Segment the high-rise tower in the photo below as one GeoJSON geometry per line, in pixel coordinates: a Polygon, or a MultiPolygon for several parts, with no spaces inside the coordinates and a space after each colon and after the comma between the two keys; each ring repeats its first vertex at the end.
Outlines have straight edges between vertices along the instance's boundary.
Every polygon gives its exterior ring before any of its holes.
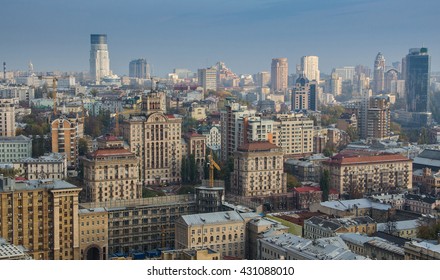
{"type": "Polygon", "coordinates": [[[430,71],[430,58],[427,48],[421,47],[423,48],[413,48],[409,50],[409,53],[406,57],[405,64],[405,90],[407,102],[407,111],[412,113],[414,124],[429,125],[431,116],[429,112],[429,93],[430,71]]]}
{"type": "Polygon", "coordinates": [[[385,59],[382,53],[380,52],[379,52],[376,57],[374,64],[373,81],[373,89],[374,93],[382,93],[385,89],[385,76],[384,78],[385,72],[385,59]]]}
{"type": "Polygon", "coordinates": [[[303,56],[301,59],[301,69],[308,80],[311,81],[315,80],[319,83],[320,76],[319,65],[319,60],[318,56],[303,56]]]}
{"type": "Polygon", "coordinates": [[[107,34],[91,34],[91,39],[90,62],[90,72],[91,78],[97,83],[95,84],[100,84],[101,79],[106,76],[110,75],[110,64],[108,48],[107,43],[107,34]]]}
{"type": "Polygon", "coordinates": [[[132,60],[129,64],[129,77],[135,78],[146,79],[150,79],[150,66],[146,60],[147,59],[135,59],[137,60],[132,60]]]}
{"type": "Polygon", "coordinates": [[[285,92],[288,88],[288,63],[287,58],[274,58],[273,60],[272,58],[271,71],[271,91],[274,92],[285,92]]]}

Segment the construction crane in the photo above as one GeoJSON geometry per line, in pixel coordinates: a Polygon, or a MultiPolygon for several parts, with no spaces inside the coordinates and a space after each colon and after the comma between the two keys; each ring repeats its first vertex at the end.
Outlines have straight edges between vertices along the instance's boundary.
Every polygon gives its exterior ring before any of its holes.
{"type": "Polygon", "coordinates": [[[119,112],[118,108],[116,108],[115,119],[115,129],[114,133],[117,138],[119,135],[119,112]]]}
{"type": "Polygon", "coordinates": [[[212,154],[212,150],[211,149],[209,156],[208,154],[209,176],[209,185],[212,189],[214,186],[214,168],[220,171],[221,169],[218,164],[214,161],[212,154]]]}

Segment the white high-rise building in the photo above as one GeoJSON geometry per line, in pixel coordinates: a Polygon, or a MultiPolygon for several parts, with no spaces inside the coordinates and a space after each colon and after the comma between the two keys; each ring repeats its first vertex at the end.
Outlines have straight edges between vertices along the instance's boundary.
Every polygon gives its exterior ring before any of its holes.
{"type": "Polygon", "coordinates": [[[95,84],[100,84],[101,80],[106,76],[111,76],[109,55],[107,43],[107,34],[91,34],[91,40],[90,63],[90,72],[91,78],[97,83],[95,84]]]}
{"type": "Polygon", "coordinates": [[[310,81],[316,80],[319,84],[320,75],[319,66],[319,60],[318,56],[303,56],[301,59],[301,69],[303,72],[306,78],[310,81]]]}

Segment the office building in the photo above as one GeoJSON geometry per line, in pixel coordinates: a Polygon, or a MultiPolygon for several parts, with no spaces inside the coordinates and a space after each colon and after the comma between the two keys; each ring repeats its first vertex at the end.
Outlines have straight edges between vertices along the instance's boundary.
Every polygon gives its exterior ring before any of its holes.
{"type": "Polygon", "coordinates": [[[380,52],[379,52],[376,57],[374,64],[373,81],[373,92],[376,94],[383,93],[383,92],[385,88],[385,59],[382,53],[380,52]]]}
{"type": "Polygon", "coordinates": [[[68,167],[76,167],[78,163],[78,150],[79,138],[83,137],[84,131],[84,118],[78,116],[78,114],[74,114],[67,116],[61,115],[55,119],[51,123],[52,149],[52,153],[63,153],[66,157],[68,167]]]}
{"type": "Polygon", "coordinates": [[[391,127],[390,104],[388,97],[375,96],[370,98],[368,107],[367,112],[367,126],[366,124],[367,132],[366,137],[361,138],[384,139],[391,137],[391,127]]]}
{"type": "Polygon", "coordinates": [[[263,88],[261,87],[266,87],[270,84],[271,80],[271,77],[269,72],[260,72],[256,74],[256,83],[257,87],[263,88]]]}
{"type": "Polygon", "coordinates": [[[217,75],[217,69],[214,67],[210,67],[212,68],[198,69],[198,85],[203,88],[203,89],[205,93],[210,90],[216,91],[218,82],[217,75]]]}
{"type": "Polygon", "coordinates": [[[132,60],[129,64],[129,77],[133,78],[146,79],[150,79],[150,66],[146,60],[147,59],[135,59],[137,60],[132,60]]]}
{"type": "Polygon", "coordinates": [[[0,175],[0,236],[12,244],[23,246],[28,249],[28,253],[33,259],[42,260],[74,260],[79,259],[78,205],[78,196],[81,189],[64,181],[49,179],[44,180],[16,181],[14,179],[6,178],[0,175]]]}
{"type": "Polygon", "coordinates": [[[333,69],[333,72],[337,74],[342,80],[342,82],[347,81],[353,81],[353,80],[355,73],[355,67],[349,66],[343,66],[345,67],[337,68],[333,69]]]}
{"type": "Polygon", "coordinates": [[[91,208],[89,209],[79,209],[78,213],[79,235],[80,243],[79,247],[81,260],[106,260],[108,255],[108,214],[105,208],[91,208]]]}
{"type": "Polygon", "coordinates": [[[300,74],[299,78],[296,81],[295,86],[292,91],[291,110],[294,111],[310,110],[314,111],[317,110],[317,91],[316,93],[317,86],[316,81],[310,82],[304,74],[300,74]]]}
{"type": "Polygon", "coordinates": [[[412,190],[412,161],[406,157],[399,154],[389,154],[365,156],[352,156],[339,154],[323,162],[323,169],[327,169],[330,173],[330,188],[336,190],[341,194],[346,194],[353,198],[358,198],[365,194],[368,195],[387,192],[400,189],[412,190]]]}
{"type": "Polygon", "coordinates": [[[281,148],[269,142],[252,142],[243,144],[234,154],[234,171],[232,177],[231,192],[240,196],[255,197],[253,196],[262,197],[279,194],[283,194],[287,192],[287,180],[283,170],[283,152],[281,148]]]}
{"type": "Polygon", "coordinates": [[[431,114],[429,111],[429,96],[430,74],[430,58],[427,48],[421,47],[423,48],[414,48],[410,49],[408,54],[405,59],[405,94],[407,102],[407,111],[412,113],[413,125],[425,126],[431,124],[431,114]]]}
{"type": "Polygon", "coordinates": [[[330,93],[334,96],[338,96],[342,94],[342,77],[340,77],[338,73],[334,72],[331,74],[330,85],[330,93]]]}
{"type": "Polygon", "coordinates": [[[19,170],[19,176],[23,177],[29,180],[48,179],[57,179],[61,180],[66,178],[67,174],[67,163],[65,155],[58,153],[53,153],[47,154],[38,158],[33,158],[29,157],[20,159],[13,162],[14,169],[19,170]]]}
{"type": "Polygon", "coordinates": [[[90,74],[92,79],[96,84],[100,84],[101,80],[105,77],[111,75],[109,53],[107,43],[107,34],[91,34],[91,39],[90,62],[90,74]]]}
{"type": "Polygon", "coordinates": [[[238,258],[245,258],[246,225],[249,220],[258,216],[256,213],[239,213],[235,211],[220,212],[186,215],[178,218],[175,224],[175,249],[197,249],[208,248],[217,251],[223,258],[226,256],[238,258]]]}
{"type": "Polygon", "coordinates": [[[23,135],[12,137],[0,137],[0,163],[12,163],[23,158],[27,158],[32,156],[32,139],[29,138],[23,135]]]}
{"type": "Polygon", "coordinates": [[[15,135],[15,104],[14,99],[0,99],[0,136],[7,137],[14,137],[15,135]]]}
{"type": "Polygon", "coordinates": [[[99,208],[103,208],[107,211],[108,219],[108,255],[109,259],[113,256],[121,254],[127,256],[132,253],[154,251],[163,248],[172,248],[175,243],[176,220],[183,215],[195,214],[195,204],[194,195],[175,195],[173,196],[167,196],[147,198],[100,202],[96,203],[83,203],[80,205],[81,209],[99,208]]]}
{"type": "Polygon", "coordinates": [[[136,155],[123,147],[123,141],[113,136],[102,136],[103,146],[99,147],[96,151],[90,153],[81,159],[84,167],[84,173],[85,195],[87,201],[94,202],[99,202],[111,200],[115,200],[134,199],[142,197],[141,185],[139,179],[139,160],[136,155]]]}
{"type": "Polygon", "coordinates": [[[241,144],[239,141],[239,128],[238,123],[243,117],[247,117],[255,115],[256,111],[254,110],[248,110],[247,106],[243,106],[238,103],[231,101],[225,106],[225,110],[221,111],[221,159],[224,163],[230,158],[232,158],[233,154],[236,150],[241,144]]]}
{"type": "Polygon", "coordinates": [[[130,146],[130,151],[140,158],[140,179],[143,185],[158,185],[179,183],[181,180],[182,143],[181,142],[181,129],[182,119],[177,115],[166,114],[165,107],[165,93],[154,91],[143,97],[142,112],[139,114],[132,114],[124,122],[122,126],[123,132],[123,138],[127,141],[130,146]]]}
{"type": "Polygon", "coordinates": [[[271,91],[274,92],[280,92],[285,93],[288,89],[288,62],[287,58],[274,58],[272,59],[271,70],[271,91]]]}
{"type": "Polygon", "coordinates": [[[309,81],[315,81],[319,84],[320,79],[319,62],[319,57],[317,56],[304,56],[302,57],[301,58],[301,70],[302,72],[309,81]]]}

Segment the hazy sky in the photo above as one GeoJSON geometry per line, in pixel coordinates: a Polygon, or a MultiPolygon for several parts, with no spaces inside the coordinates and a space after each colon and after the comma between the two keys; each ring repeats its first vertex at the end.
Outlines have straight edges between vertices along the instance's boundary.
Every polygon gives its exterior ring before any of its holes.
{"type": "Polygon", "coordinates": [[[432,71],[440,71],[440,37],[438,32],[440,1],[436,0],[312,0],[121,0],[117,1],[109,0],[0,0],[0,62],[6,61],[8,70],[27,69],[28,61],[32,61],[35,71],[89,71],[90,33],[104,33],[108,35],[111,69],[118,74],[128,74],[129,61],[136,58],[146,58],[153,66],[154,75],[163,75],[175,68],[188,68],[192,70],[212,65],[221,60],[236,73],[253,73],[270,70],[271,59],[275,57],[287,57],[289,61],[289,72],[293,73],[302,55],[319,55],[321,72],[329,73],[332,68],[347,65],[363,64],[372,68],[375,55],[380,51],[384,54],[387,64],[400,60],[407,53],[409,48],[427,46],[432,58],[432,71]]]}

